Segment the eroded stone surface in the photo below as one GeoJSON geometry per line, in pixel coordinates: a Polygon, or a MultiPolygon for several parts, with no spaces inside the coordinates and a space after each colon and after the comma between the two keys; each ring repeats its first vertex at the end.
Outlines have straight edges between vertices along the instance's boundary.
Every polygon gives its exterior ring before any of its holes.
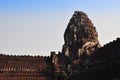
{"type": "Polygon", "coordinates": [[[89,18],[84,12],[80,11],[75,11],[71,19],[70,18],[70,22],[69,22],[64,34],[64,38],[65,44],[64,42],[62,53],[68,56],[72,59],[76,59],[77,58],[82,54],[92,54],[96,49],[100,47],[100,45],[98,39],[98,34],[95,27],[94,26],[92,22],[89,18]]]}

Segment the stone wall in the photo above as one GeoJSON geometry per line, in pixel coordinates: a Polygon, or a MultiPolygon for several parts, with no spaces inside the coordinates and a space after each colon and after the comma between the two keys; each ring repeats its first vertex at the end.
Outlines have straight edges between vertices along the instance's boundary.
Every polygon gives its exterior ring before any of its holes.
{"type": "Polygon", "coordinates": [[[54,77],[50,74],[52,73],[51,70],[51,65],[52,67],[50,57],[36,56],[16,56],[0,54],[0,80],[48,80],[51,76],[51,78],[54,77]]]}

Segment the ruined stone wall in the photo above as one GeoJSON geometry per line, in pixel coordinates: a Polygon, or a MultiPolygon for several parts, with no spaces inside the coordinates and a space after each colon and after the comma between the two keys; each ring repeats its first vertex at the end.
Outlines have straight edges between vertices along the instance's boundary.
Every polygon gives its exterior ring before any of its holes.
{"type": "MultiPolygon", "coordinates": [[[[120,68],[119,70],[120,66],[120,38],[117,38],[117,40],[112,41],[109,43],[108,43],[102,47],[100,48],[96,51],[95,52],[95,53],[91,55],[90,60],[90,62],[86,65],[82,67],[84,68],[80,67],[78,71],[77,69],[78,72],[74,72],[70,75],[70,79],[67,80],[120,80],[120,68]]],[[[75,67],[74,71],[76,69],[75,67]]]]}
{"type": "Polygon", "coordinates": [[[120,55],[120,38],[115,39],[117,40],[112,41],[109,43],[108,43],[96,51],[95,50],[95,54],[92,55],[91,58],[93,61],[96,60],[101,60],[101,59],[105,60],[109,60],[111,58],[119,57],[120,55]]]}
{"type": "Polygon", "coordinates": [[[36,56],[13,56],[0,54],[0,80],[48,80],[49,77],[50,79],[49,67],[51,66],[50,57],[36,56]],[[48,75],[47,73],[48,71],[48,75]]]}

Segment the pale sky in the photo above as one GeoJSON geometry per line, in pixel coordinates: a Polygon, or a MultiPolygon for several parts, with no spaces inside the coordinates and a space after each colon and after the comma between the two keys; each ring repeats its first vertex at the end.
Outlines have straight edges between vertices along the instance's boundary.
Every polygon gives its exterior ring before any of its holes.
{"type": "Polygon", "coordinates": [[[75,10],[83,11],[87,14],[94,24],[97,30],[99,36],[99,40],[102,46],[103,45],[114,40],[118,37],[120,36],[120,0],[0,0],[0,53],[12,55],[50,55],[51,50],[56,52],[56,53],[62,49],[62,45],[64,44],[63,35],[69,21],[73,14],[75,10]]]}

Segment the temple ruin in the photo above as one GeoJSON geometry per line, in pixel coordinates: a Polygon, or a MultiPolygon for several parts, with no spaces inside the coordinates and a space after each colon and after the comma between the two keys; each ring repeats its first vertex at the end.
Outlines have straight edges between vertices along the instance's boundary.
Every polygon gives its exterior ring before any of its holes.
{"type": "Polygon", "coordinates": [[[0,54],[0,80],[120,80],[120,69],[119,71],[120,63],[120,38],[118,38],[115,40],[103,46],[101,46],[99,41],[98,38],[98,34],[94,25],[87,15],[87,14],[81,11],[75,11],[73,15],[68,24],[64,34],[64,42],[63,47],[61,51],[57,53],[52,51],[50,56],[25,56],[27,55],[21,56],[0,54]]]}

